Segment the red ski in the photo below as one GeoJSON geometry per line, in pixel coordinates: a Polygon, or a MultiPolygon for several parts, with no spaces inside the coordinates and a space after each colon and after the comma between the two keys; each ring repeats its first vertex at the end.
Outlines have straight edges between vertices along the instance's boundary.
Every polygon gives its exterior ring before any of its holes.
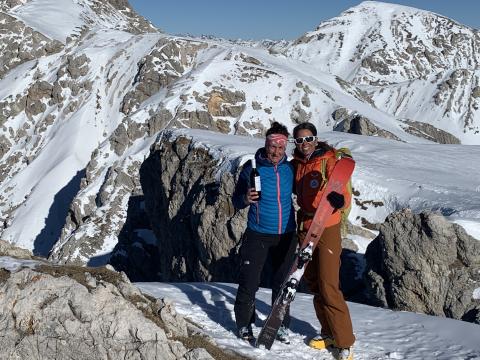
{"type": "Polygon", "coordinates": [[[304,273],[306,266],[311,259],[314,250],[325,228],[326,222],[335,209],[332,207],[327,199],[327,195],[333,191],[342,193],[353,172],[355,164],[354,160],[349,157],[344,157],[338,160],[329,178],[310,227],[291,268],[280,290],[279,294],[272,307],[272,309],[256,341],[256,347],[264,346],[266,349],[270,349],[276,337],[278,331],[283,321],[287,308],[294,299],[298,285],[304,273]]]}

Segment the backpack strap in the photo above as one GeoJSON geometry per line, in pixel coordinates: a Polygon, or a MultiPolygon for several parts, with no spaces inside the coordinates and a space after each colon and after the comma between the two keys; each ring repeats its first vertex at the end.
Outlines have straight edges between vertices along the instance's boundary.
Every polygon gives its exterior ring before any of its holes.
{"type": "MultiPolygon", "coordinates": [[[[329,158],[325,158],[321,160],[321,171],[322,181],[324,181],[323,185],[319,190],[314,201],[314,202],[318,202],[320,198],[319,194],[321,190],[325,187],[328,180],[327,177],[327,162],[329,158]]],[[[350,149],[346,148],[347,147],[343,147],[338,149],[334,149],[334,152],[336,161],[340,160],[340,159],[345,157],[352,158],[351,152],[350,149]]]]}
{"type": "Polygon", "coordinates": [[[323,183],[316,195],[314,201],[314,203],[318,203],[320,200],[321,195],[322,191],[325,187],[327,183],[328,179],[327,178],[327,163],[329,158],[325,158],[321,159],[321,165],[320,169],[323,183]]]}

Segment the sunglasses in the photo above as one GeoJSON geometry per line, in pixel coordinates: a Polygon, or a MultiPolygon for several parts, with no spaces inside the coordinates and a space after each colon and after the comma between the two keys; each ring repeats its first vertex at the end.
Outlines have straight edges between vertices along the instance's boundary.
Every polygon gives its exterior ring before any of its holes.
{"type": "Polygon", "coordinates": [[[317,139],[317,137],[315,136],[305,136],[307,137],[302,137],[296,138],[292,141],[296,144],[301,144],[305,142],[309,143],[317,139]]]}

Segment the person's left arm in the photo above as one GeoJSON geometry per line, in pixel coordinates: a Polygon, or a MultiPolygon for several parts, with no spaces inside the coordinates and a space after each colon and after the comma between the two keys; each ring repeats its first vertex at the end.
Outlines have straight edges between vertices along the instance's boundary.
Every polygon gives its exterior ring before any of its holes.
{"type": "MultiPolygon", "coordinates": [[[[335,210],[341,210],[348,207],[351,201],[351,194],[347,189],[347,185],[346,183],[341,193],[333,191],[329,194],[327,194],[327,199],[335,210]]],[[[331,157],[327,162],[327,170],[326,168],[327,175],[327,179],[329,178],[337,161],[335,157],[331,157]]]]}

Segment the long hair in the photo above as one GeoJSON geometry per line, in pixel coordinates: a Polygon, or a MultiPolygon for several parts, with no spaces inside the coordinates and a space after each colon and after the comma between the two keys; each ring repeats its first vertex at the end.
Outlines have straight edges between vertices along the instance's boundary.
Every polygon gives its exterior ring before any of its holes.
{"type": "MultiPolygon", "coordinates": [[[[314,135],[312,136],[317,136],[317,130],[314,124],[313,124],[309,122],[305,122],[298,125],[294,128],[293,133],[293,137],[296,138],[300,130],[308,130],[314,135]]],[[[335,149],[326,142],[322,141],[318,141],[318,139],[317,138],[318,143],[317,144],[316,149],[321,149],[325,152],[331,150],[335,149]]]]}

